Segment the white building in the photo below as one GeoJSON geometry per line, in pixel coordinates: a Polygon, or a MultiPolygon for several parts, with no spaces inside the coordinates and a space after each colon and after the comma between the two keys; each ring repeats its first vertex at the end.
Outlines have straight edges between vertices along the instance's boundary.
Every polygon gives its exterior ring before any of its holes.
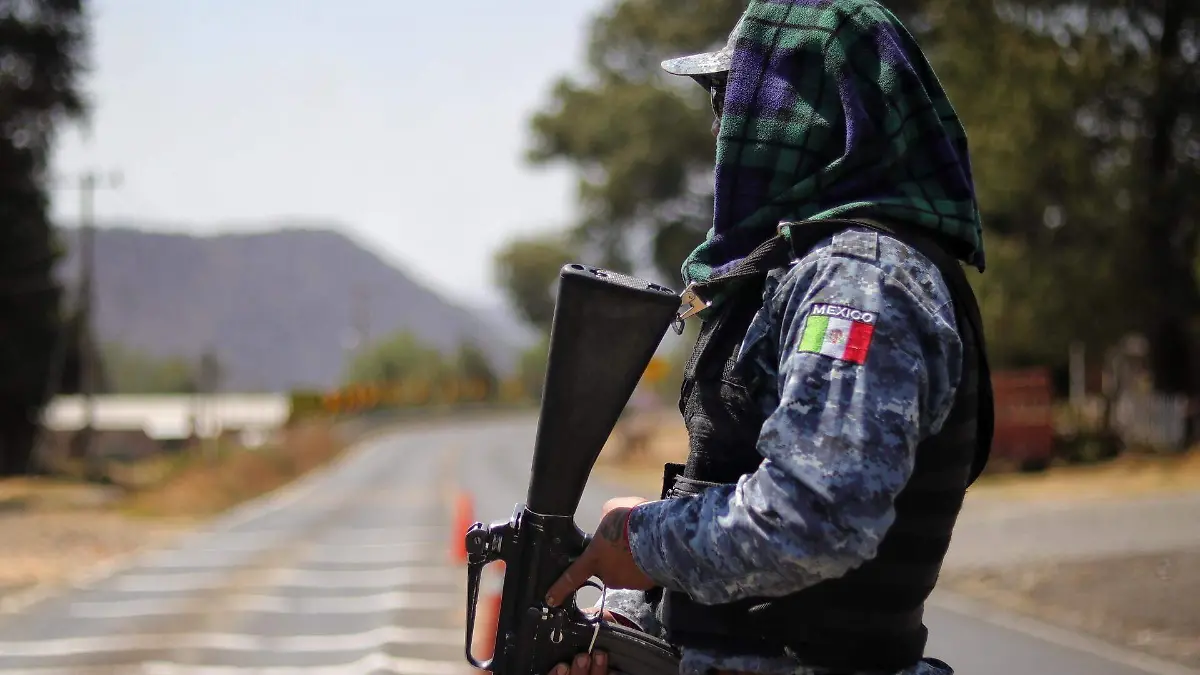
{"type": "MultiPolygon", "coordinates": [[[[260,445],[285,424],[291,413],[289,396],[281,394],[223,394],[210,396],[190,395],[102,395],[94,397],[93,428],[99,431],[142,431],[152,439],[163,441],[187,439],[193,432],[203,439],[231,432],[239,434],[242,445],[252,447],[260,445]]],[[[46,428],[55,431],[74,431],[83,428],[85,417],[84,399],[79,396],[59,396],[46,407],[43,420],[46,428]]]]}

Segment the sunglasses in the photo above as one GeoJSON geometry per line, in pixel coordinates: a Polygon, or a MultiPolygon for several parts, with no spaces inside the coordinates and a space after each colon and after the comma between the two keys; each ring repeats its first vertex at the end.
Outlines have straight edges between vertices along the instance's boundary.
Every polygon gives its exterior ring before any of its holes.
{"type": "Polygon", "coordinates": [[[706,89],[710,92],[710,100],[712,108],[718,118],[722,117],[728,78],[728,72],[692,76],[695,81],[702,87],[706,89]]]}

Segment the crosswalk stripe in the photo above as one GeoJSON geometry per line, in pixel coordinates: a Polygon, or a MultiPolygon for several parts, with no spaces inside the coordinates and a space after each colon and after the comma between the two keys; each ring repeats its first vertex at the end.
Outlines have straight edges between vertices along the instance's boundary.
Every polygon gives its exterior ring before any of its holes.
{"type": "MultiPolygon", "coordinates": [[[[310,598],[306,597],[288,597],[273,595],[244,595],[232,597],[226,606],[228,611],[252,613],[309,615],[356,615],[409,609],[432,610],[449,610],[464,604],[463,593],[443,593],[391,591],[363,596],[310,598]]],[[[108,619],[182,615],[207,611],[206,607],[195,604],[190,598],[149,598],[143,599],[85,602],[75,602],[68,608],[72,617],[89,619],[108,619]]]]}
{"type": "MultiPolygon", "coordinates": [[[[465,579],[465,572],[443,566],[403,566],[384,569],[367,571],[347,570],[283,570],[261,583],[274,587],[318,588],[332,590],[375,589],[384,590],[406,585],[455,584],[465,579]]],[[[114,589],[127,592],[167,592],[196,591],[220,588],[225,584],[226,575],[210,572],[191,574],[142,574],[121,576],[114,580],[114,589]]]]}
{"type": "Polygon", "coordinates": [[[366,675],[377,672],[402,673],[406,675],[468,675],[473,671],[465,662],[408,658],[391,656],[380,652],[374,652],[355,661],[343,664],[312,666],[279,666],[257,667],[192,665],[158,661],[146,662],[126,667],[101,666],[0,669],[0,675],[247,675],[251,673],[258,675],[366,675]]]}
{"type": "Polygon", "coordinates": [[[422,645],[462,645],[464,638],[463,630],[385,626],[354,634],[267,636],[242,634],[118,635],[0,643],[0,659],[20,657],[49,657],[73,655],[156,650],[168,644],[171,648],[239,652],[267,652],[306,653],[378,650],[389,644],[422,645]]]}

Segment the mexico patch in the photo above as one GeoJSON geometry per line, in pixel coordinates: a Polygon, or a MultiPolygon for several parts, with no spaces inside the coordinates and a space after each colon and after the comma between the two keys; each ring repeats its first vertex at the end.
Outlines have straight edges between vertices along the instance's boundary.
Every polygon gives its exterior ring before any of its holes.
{"type": "Polygon", "coordinates": [[[815,304],[808,314],[800,341],[798,351],[819,354],[857,364],[865,363],[877,317],[875,313],[862,311],[851,307],[831,304],[815,304]]]}

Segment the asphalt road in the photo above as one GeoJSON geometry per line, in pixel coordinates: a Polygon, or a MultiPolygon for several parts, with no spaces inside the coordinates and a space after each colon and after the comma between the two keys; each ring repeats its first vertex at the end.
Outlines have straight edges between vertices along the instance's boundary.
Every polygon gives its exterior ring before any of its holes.
{"type": "MultiPolygon", "coordinates": [[[[243,508],[165,549],[146,553],[115,573],[0,618],[0,675],[121,675],[136,673],[171,675],[240,675],[244,673],[462,675],[469,671],[463,660],[464,571],[448,562],[450,523],[447,495],[459,486],[473,494],[479,520],[505,520],[525,494],[534,426],[527,418],[408,430],[368,442],[327,471],[308,478],[281,494],[243,508]]],[[[985,675],[1036,673],[1043,675],[1135,675],[1148,672],[1105,657],[944,608],[931,608],[926,619],[932,633],[929,653],[950,662],[958,672],[985,675]]],[[[577,520],[583,528],[594,528],[604,499],[628,492],[617,486],[596,483],[588,486],[577,520]]]]}
{"type": "Polygon", "coordinates": [[[396,672],[418,675],[458,675],[465,672],[461,618],[465,595],[464,572],[447,564],[449,524],[444,495],[452,480],[446,473],[445,450],[467,436],[454,430],[405,432],[367,443],[323,474],[313,475],[282,495],[230,514],[205,531],[187,536],[169,548],[139,557],[132,566],[97,582],[39,602],[15,616],[0,616],[0,675],[63,675],[300,673],[345,675],[396,672]]]}

